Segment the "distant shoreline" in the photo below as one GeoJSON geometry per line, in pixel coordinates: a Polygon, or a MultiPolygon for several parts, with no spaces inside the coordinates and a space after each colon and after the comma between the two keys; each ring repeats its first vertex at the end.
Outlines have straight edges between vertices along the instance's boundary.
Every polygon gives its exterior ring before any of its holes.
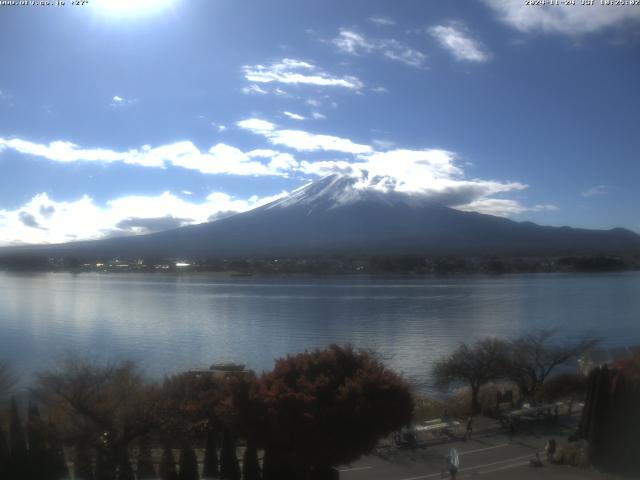
{"type": "Polygon", "coordinates": [[[427,272],[423,273],[407,272],[308,272],[304,273],[268,272],[245,273],[235,272],[200,271],[161,271],[143,270],[133,271],[123,270],[119,271],[113,270],[30,270],[0,269],[0,273],[13,274],[47,274],[51,273],[68,274],[83,274],[116,275],[120,274],[131,275],[154,275],[166,277],[179,277],[183,276],[231,279],[256,278],[297,278],[332,277],[370,277],[385,278],[402,277],[435,278],[475,276],[482,277],[501,277],[540,274],[578,274],[591,275],[632,272],[640,272],[640,267],[620,270],[610,270],[588,271],[565,270],[498,272],[490,272],[476,271],[441,273],[427,272]]]}
{"type": "Polygon", "coordinates": [[[165,258],[161,257],[119,258],[46,257],[41,255],[25,254],[0,255],[0,270],[19,272],[96,272],[193,274],[226,277],[345,275],[390,275],[397,274],[408,275],[505,274],[528,273],[593,273],[640,270],[640,253],[625,255],[576,255],[536,257],[532,256],[460,256],[392,255],[361,255],[287,256],[193,259],[186,257],[165,258]]]}

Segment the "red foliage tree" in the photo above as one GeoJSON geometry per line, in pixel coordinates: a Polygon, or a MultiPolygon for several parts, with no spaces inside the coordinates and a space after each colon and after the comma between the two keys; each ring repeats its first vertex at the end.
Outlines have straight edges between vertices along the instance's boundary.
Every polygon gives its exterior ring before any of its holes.
{"type": "Polygon", "coordinates": [[[196,374],[185,372],[166,379],[161,390],[162,405],[160,409],[158,422],[162,430],[173,435],[198,435],[217,427],[223,402],[227,395],[227,391],[224,379],[217,378],[209,374],[196,374]]]}
{"type": "Polygon", "coordinates": [[[640,382],[640,351],[637,351],[632,355],[622,360],[620,360],[617,366],[618,370],[630,381],[635,382],[640,382]]]}
{"type": "Polygon", "coordinates": [[[267,409],[268,425],[266,448],[271,461],[284,466],[281,471],[292,472],[292,477],[312,478],[334,466],[350,462],[371,451],[379,439],[409,423],[413,412],[413,401],[406,382],[369,353],[355,350],[351,346],[342,347],[332,344],[328,349],[309,351],[277,360],[274,370],[263,375],[261,393],[267,409]]]}

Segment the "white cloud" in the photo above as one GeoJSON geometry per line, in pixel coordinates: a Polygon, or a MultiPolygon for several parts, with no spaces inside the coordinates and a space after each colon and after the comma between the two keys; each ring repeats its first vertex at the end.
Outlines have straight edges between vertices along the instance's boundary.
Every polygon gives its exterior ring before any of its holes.
{"type": "Polygon", "coordinates": [[[298,121],[306,120],[306,117],[303,116],[292,112],[286,111],[284,111],[283,114],[287,117],[294,120],[300,120],[298,121]]]}
{"type": "Polygon", "coordinates": [[[307,98],[304,103],[309,106],[314,110],[317,111],[320,109],[334,109],[338,108],[338,103],[329,96],[324,94],[324,96],[312,98],[307,98]]]}
{"type": "Polygon", "coordinates": [[[118,95],[114,95],[111,100],[110,106],[115,107],[121,107],[131,105],[137,103],[138,99],[128,99],[118,95]]]}
{"type": "Polygon", "coordinates": [[[370,41],[365,37],[357,32],[344,29],[341,29],[338,37],[334,38],[332,41],[338,48],[341,52],[351,54],[358,54],[363,52],[369,52],[376,48],[374,42],[370,41]]]}
{"type": "MultiPolygon", "coordinates": [[[[207,174],[250,175],[284,176],[288,173],[272,166],[280,163],[272,164],[254,160],[252,156],[235,147],[220,143],[212,146],[207,152],[203,152],[190,141],[182,141],[156,147],[146,145],[138,149],[132,149],[122,152],[106,149],[83,149],[70,142],[62,141],[55,141],[48,144],[39,144],[19,139],[4,139],[0,136],[0,152],[5,149],[11,149],[23,154],[42,157],[52,161],[67,163],[76,162],[122,163],[147,167],[163,168],[169,165],[194,170],[207,174]]],[[[259,134],[276,127],[268,122],[258,120],[248,122],[244,128],[251,128],[259,134]]],[[[280,153],[273,151],[273,157],[280,153]]]]}
{"type": "Polygon", "coordinates": [[[438,25],[430,28],[429,33],[436,38],[442,47],[452,53],[456,59],[464,61],[477,62],[485,62],[489,60],[490,56],[479,42],[470,37],[469,35],[461,25],[449,24],[451,25],[438,25]]]}
{"type": "Polygon", "coordinates": [[[560,7],[537,7],[526,6],[524,2],[508,0],[483,0],[496,14],[501,21],[518,30],[525,33],[538,32],[564,34],[574,36],[597,32],[609,28],[622,26],[640,21],[640,7],[629,5],[604,5],[598,0],[592,6],[582,6],[579,1],[576,5],[564,8],[560,7]]]}
{"type": "Polygon", "coordinates": [[[245,87],[243,87],[242,92],[246,94],[254,94],[265,95],[269,93],[269,92],[258,85],[254,84],[245,87]]]}
{"type": "Polygon", "coordinates": [[[395,142],[387,140],[374,139],[372,143],[377,147],[380,148],[384,150],[388,150],[394,147],[395,146],[395,142]]]}
{"type": "Polygon", "coordinates": [[[127,196],[114,199],[103,205],[99,205],[86,195],[76,201],[57,201],[51,198],[45,193],[38,194],[25,204],[14,210],[0,210],[0,245],[22,244],[57,243],[79,240],[99,239],[108,236],[147,233],[156,229],[174,228],[178,226],[201,223],[217,215],[246,211],[268,203],[284,196],[286,192],[269,197],[241,199],[219,192],[213,192],[201,203],[189,202],[169,192],[165,192],[157,196],[127,196]]]}
{"type": "Polygon", "coordinates": [[[520,214],[527,212],[546,211],[554,211],[559,209],[554,205],[536,205],[532,207],[528,207],[515,200],[490,198],[481,198],[465,205],[457,206],[458,210],[471,211],[493,215],[503,216],[507,217],[520,214]]]}
{"type": "Polygon", "coordinates": [[[392,60],[398,61],[414,67],[421,67],[424,63],[427,57],[423,53],[395,39],[369,39],[362,34],[353,30],[341,29],[338,36],[330,41],[342,52],[354,55],[376,52],[392,60]]]}
{"type": "Polygon", "coordinates": [[[285,146],[295,150],[307,152],[322,151],[333,151],[354,154],[372,153],[371,146],[355,143],[348,139],[329,135],[315,134],[300,130],[276,129],[274,124],[260,119],[252,118],[237,122],[239,127],[263,136],[269,140],[272,144],[285,146]]]}
{"type": "MultiPolygon", "coordinates": [[[[526,206],[504,195],[527,188],[526,184],[467,177],[464,165],[453,152],[441,149],[427,149],[417,150],[396,148],[391,141],[377,140],[372,143],[385,151],[377,151],[370,145],[357,143],[347,138],[313,133],[301,130],[281,129],[273,123],[257,118],[249,118],[235,123],[238,127],[263,137],[272,145],[282,146],[301,152],[337,152],[340,156],[319,161],[297,160],[293,155],[270,148],[262,148],[246,151],[221,143],[214,145],[207,151],[200,151],[192,142],[184,141],[153,148],[149,146],[123,152],[104,149],[82,149],[69,142],[52,142],[48,144],[38,144],[18,139],[7,140],[0,138],[0,151],[8,149],[61,162],[92,161],[105,163],[118,162],[155,167],[171,165],[210,174],[263,175],[287,176],[295,173],[307,176],[322,176],[333,173],[353,175],[361,179],[360,187],[385,192],[399,192],[429,199],[456,208],[507,216],[529,211],[551,210],[553,205],[526,206]]],[[[105,207],[96,206],[90,198],[84,198],[67,205],[63,202],[51,202],[46,196],[34,198],[33,204],[14,211],[0,211],[0,242],[29,241],[66,241],[76,238],[92,238],[125,228],[140,233],[145,229],[199,222],[221,212],[240,211],[242,206],[229,206],[230,199],[215,198],[223,206],[213,211],[209,201],[200,211],[191,203],[166,192],[162,197],[126,197],[127,201],[114,200],[105,207]],[[72,211],[78,218],[95,217],[98,226],[78,226],[80,233],[69,226],[71,220],[59,212],[72,211]],[[153,202],[161,202],[166,208],[152,209],[153,202]],[[114,209],[122,213],[106,215],[105,209],[110,212],[114,209]],[[49,237],[48,231],[59,232],[49,237]],[[17,234],[9,233],[14,227],[17,234]]]]}
{"type": "Polygon", "coordinates": [[[237,126],[243,129],[248,130],[254,133],[262,133],[269,132],[275,130],[275,126],[273,123],[263,120],[255,118],[251,118],[249,119],[243,120],[236,123],[237,126]]]}
{"type": "Polygon", "coordinates": [[[586,190],[581,193],[582,196],[587,198],[608,193],[609,187],[606,185],[597,185],[595,186],[590,188],[586,190]]]}
{"type": "Polygon", "coordinates": [[[368,153],[372,151],[371,146],[355,143],[348,139],[329,135],[313,134],[299,130],[277,130],[268,135],[269,141],[276,145],[282,145],[300,151],[312,152],[315,151],[331,151],[355,154],[368,153]]]}
{"type": "Polygon", "coordinates": [[[380,41],[379,48],[382,54],[389,59],[401,62],[414,67],[420,67],[425,63],[426,55],[421,52],[410,47],[394,39],[389,39],[380,41]]]}
{"type": "Polygon", "coordinates": [[[279,154],[279,152],[269,149],[255,149],[248,152],[247,153],[248,156],[254,158],[252,157],[263,158],[270,158],[275,156],[279,154]]]}
{"type": "Polygon", "coordinates": [[[67,141],[54,141],[47,144],[39,144],[16,138],[8,140],[0,137],[0,149],[4,148],[14,150],[20,153],[48,158],[49,160],[61,162],[92,161],[98,161],[106,163],[115,162],[135,163],[142,164],[146,166],[162,166],[162,164],[151,158],[145,159],[139,158],[137,150],[131,150],[126,153],[115,152],[111,150],[98,148],[94,149],[79,149],[77,145],[67,141]]]}
{"type": "MultiPolygon", "coordinates": [[[[315,134],[299,130],[281,130],[268,121],[266,129],[261,119],[248,119],[237,123],[241,127],[265,137],[274,145],[282,145],[303,152],[338,152],[349,155],[348,159],[316,161],[312,162],[304,160],[299,163],[277,164],[282,169],[289,168],[307,175],[324,176],[336,173],[350,175],[363,179],[360,186],[386,192],[391,191],[421,196],[457,208],[501,215],[509,215],[546,208],[546,206],[526,207],[516,200],[498,198],[494,196],[525,189],[527,185],[520,183],[468,178],[458,161],[455,153],[440,149],[411,150],[398,148],[381,152],[375,151],[370,145],[358,144],[346,138],[315,134]]],[[[373,141],[379,147],[386,149],[393,148],[393,142],[373,141]]]]}
{"type": "Polygon", "coordinates": [[[275,170],[282,171],[287,171],[291,170],[298,169],[299,164],[291,154],[285,153],[281,153],[272,157],[270,162],[269,167],[275,170]]]}
{"type": "Polygon", "coordinates": [[[385,17],[374,16],[369,18],[369,21],[377,25],[384,26],[392,26],[396,24],[396,21],[393,20],[385,17]]]}
{"type": "Polygon", "coordinates": [[[388,93],[388,89],[386,87],[380,86],[376,86],[371,89],[372,92],[377,93],[388,93]]]}
{"type": "Polygon", "coordinates": [[[552,206],[540,205],[533,207],[524,206],[516,200],[500,198],[494,196],[526,189],[527,185],[517,182],[505,182],[472,178],[467,178],[454,153],[439,149],[412,150],[404,149],[396,149],[389,151],[358,155],[356,161],[343,160],[310,162],[304,161],[300,162],[300,170],[306,174],[322,176],[337,173],[349,175],[359,178],[358,188],[388,193],[397,192],[435,201],[451,207],[503,216],[507,216],[533,210],[552,209],[552,206]]]}
{"type": "Polygon", "coordinates": [[[327,118],[326,115],[323,114],[319,112],[313,111],[312,114],[312,118],[314,119],[318,119],[322,120],[327,118]]]}
{"type": "Polygon", "coordinates": [[[353,90],[359,90],[363,87],[363,83],[356,77],[352,76],[335,76],[323,71],[316,66],[307,62],[287,58],[269,65],[260,65],[244,66],[242,69],[246,80],[250,82],[267,84],[274,83],[279,83],[289,85],[300,85],[330,87],[338,87],[353,90]]]}

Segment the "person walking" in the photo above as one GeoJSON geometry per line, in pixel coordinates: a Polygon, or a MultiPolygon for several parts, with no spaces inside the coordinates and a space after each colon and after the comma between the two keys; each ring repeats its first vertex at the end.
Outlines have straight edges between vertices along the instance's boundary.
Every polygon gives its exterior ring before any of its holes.
{"type": "Polygon", "coordinates": [[[471,416],[469,417],[468,418],[466,428],[465,440],[471,438],[471,437],[473,430],[473,417],[471,416]]]}
{"type": "Polygon", "coordinates": [[[455,448],[451,448],[449,454],[447,457],[447,467],[451,479],[454,480],[456,479],[459,466],[459,458],[457,450],[455,448]]]}
{"type": "Polygon", "coordinates": [[[449,410],[445,409],[441,418],[442,422],[447,423],[448,423],[450,419],[449,416],[448,411],[449,410]]]}
{"type": "Polygon", "coordinates": [[[547,456],[547,460],[551,463],[553,462],[556,449],[556,442],[554,438],[551,438],[547,443],[545,447],[546,454],[547,456]]]}

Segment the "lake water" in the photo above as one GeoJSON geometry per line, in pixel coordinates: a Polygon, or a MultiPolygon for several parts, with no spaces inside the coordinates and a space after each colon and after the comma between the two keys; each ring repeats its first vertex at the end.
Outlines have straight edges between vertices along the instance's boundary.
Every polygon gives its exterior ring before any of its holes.
{"type": "Polygon", "coordinates": [[[391,367],[403,373],[418,390],[431,391],[429,371],[432,361],[454,349],[461,341],[472,341],[488,335],[511,337],[537,327],[560,327],[562,336],[575,337],[587,331],[600,335],[609,346],[640,343],[640,272],[603,274],[545,274],[490,276],[414,277],[382,277],[225,278],[193,275],[137,274],[0,274],[0,358],[9,361],[20,375],[50,367],[67,351],[105,360],[127,358],[138,360],[149,374],[158,376],[222,361],[243,363],[257,371],[270,370],[276,357],[334,343],[346,343],[378,351],[391,367]]]}

